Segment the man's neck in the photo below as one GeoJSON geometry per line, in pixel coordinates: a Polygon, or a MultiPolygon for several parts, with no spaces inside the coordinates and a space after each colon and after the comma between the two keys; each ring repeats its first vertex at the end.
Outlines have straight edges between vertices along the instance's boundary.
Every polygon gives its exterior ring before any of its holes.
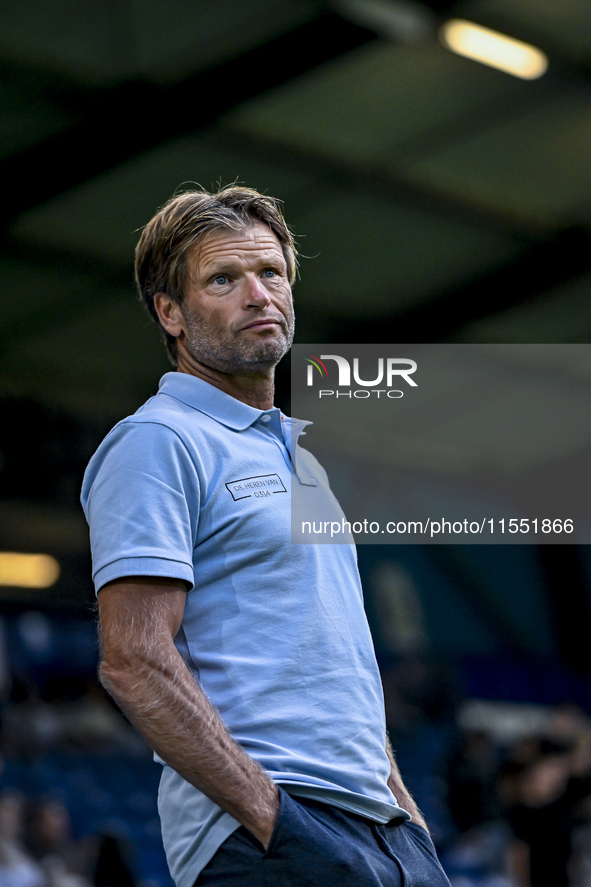
{"type": "Polygon", "coordinates": [[[274,366],[264,372],[242,373],[238,375],[227,374],[202,364],[195,360],[187,361],[180,355],[177,371],[192,375],[205,381],[234,398],[256,409],[267,410],[273,408],[274,394],[274,366]]]}

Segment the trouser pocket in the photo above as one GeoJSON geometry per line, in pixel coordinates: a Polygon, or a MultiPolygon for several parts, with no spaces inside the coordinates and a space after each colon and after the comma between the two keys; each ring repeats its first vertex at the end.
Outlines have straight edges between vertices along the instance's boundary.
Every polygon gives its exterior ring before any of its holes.
{"type": "Polygon", "coordinates": [[[397,866],[378,847],[369,822],[358,817],[354,817],[327,805],[295,800],[282,790],[279,816],[264,857],[265,887],[378,887],[399,887],[400,883],[397,866]]]}

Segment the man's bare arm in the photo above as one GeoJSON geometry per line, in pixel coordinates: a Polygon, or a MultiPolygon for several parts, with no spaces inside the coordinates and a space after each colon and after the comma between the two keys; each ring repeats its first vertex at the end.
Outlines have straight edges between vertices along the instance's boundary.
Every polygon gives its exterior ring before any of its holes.
{"type": "Polygon", "coordinates": [[[218,713],[193,679],[173,642],[181,623],[185,602],[185,584],[181,581],[144,577],[130,577],[105,585],[98,594],[103,658],[100,668],[101,682],[160,757],[191,783],[250,830],[267,847],[279,808],[278,789],[253,759],[248,756],[229,734],[218,713]]]}
{"type": "Polygon", "coordinates": [[[391,770],[388,785],[395,796],[400,807],[409,812],[413,821],[421,826],[428,832],[428,827],[417,805],[405,786],[398,768],[389,738],[387,736],[386,749],[390,762],[391,770]]]}

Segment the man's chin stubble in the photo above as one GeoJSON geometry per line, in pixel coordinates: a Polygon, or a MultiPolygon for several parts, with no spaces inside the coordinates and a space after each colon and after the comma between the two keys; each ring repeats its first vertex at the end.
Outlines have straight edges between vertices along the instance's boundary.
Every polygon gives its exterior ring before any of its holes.
{"type": "Polygon", "coordinates": [[[275,338],[264,341],[250,343],[238,340],[226,349],[212,348],[210,342],[203,342],[201,335],[197,342],[192,335],[187,343],[188,350],[195,360],[202,364],[229,375],[252,374],[268,374],[287,352],[291,344],[283,335],[279,341],[275,338]]]}

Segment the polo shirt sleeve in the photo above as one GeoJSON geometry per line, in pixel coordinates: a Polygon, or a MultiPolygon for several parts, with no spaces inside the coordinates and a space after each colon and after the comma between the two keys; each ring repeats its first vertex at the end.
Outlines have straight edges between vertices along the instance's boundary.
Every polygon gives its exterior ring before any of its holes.
{"type": "Polygon", "coordinates": [[[182,579],[192,588],[194,583],[193,558],[199,514],[200,488],[196,467],[185,445],[176,432],[165,425],[154,422],[128,422],[118,425],[106,438],[89,464],[83,484],[82,503],[89,523],[95,587],[97,592],[107,582],[127,576],[153,576],[182,579]]]}

